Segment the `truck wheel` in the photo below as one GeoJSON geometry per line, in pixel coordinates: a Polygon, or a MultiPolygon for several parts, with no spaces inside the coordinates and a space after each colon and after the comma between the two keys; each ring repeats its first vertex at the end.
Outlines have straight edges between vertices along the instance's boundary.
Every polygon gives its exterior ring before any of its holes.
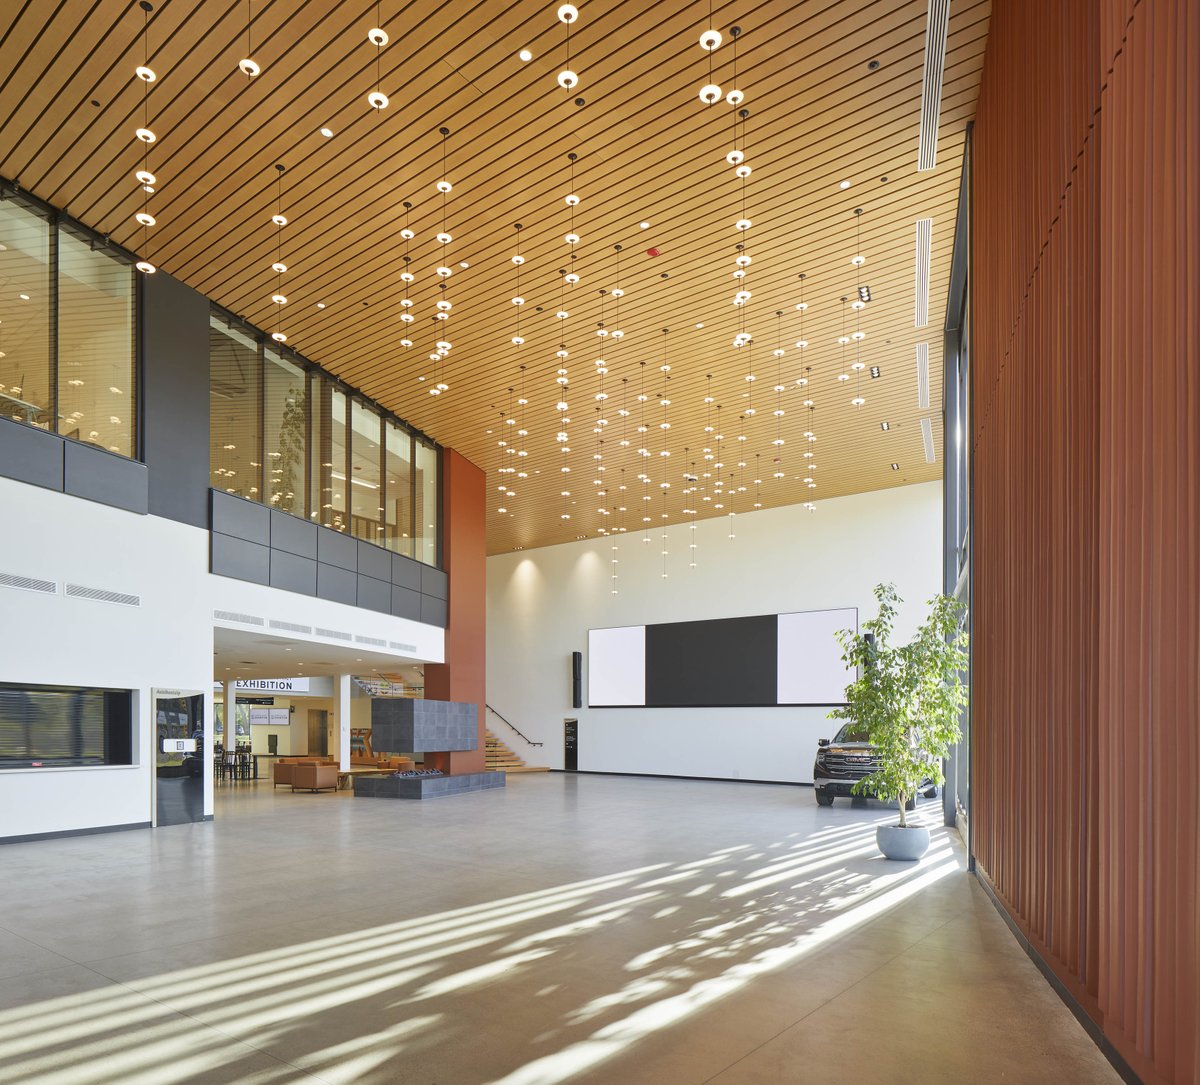
{"type": "Polygon", "coordinates": [[[823,789],[815,789],[816,801],[819,807],[829,807],[833,805],[834,800],[834,796],[823,789]]]}

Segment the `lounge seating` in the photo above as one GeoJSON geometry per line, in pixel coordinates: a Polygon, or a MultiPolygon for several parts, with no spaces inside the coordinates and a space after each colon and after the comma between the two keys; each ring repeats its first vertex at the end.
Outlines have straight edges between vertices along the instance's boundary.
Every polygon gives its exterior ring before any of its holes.
{"type": "Polygon", "coordinates": [[[291,786],[293,792],[297,790],[309,790],[314,792],[325,789],[338,790],[338,765],[331,763],[303,762],[293,766],[291,786]]]}
{"type": "Polygon", "coordinates": [[[327,764],[336,766],[336,762],[329,758],[314,757],[310,758],[302,757],[279,758],[274,764],[273,775],[273,788],[283,784],[289,786],[293,785],[295,769],[301,765],[327,764]]]}

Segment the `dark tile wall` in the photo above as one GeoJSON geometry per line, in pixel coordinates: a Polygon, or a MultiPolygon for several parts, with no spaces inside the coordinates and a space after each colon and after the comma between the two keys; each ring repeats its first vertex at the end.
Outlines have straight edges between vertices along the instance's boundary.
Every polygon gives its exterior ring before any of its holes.
{"type": "Polygon", "coordinates": [[[0,475],[141,514],[148,512],[148,472],[145,465],[82,442],[71,440],[7,419],[0,419],[0,475]]]}
{"type": "Polygon", "coordinates": [[[218,574],[406,618],[446,628],[448,583],[446,572],[268,507],[215,490],[210,490],[211,572],[218,574]]]}
{"type": "Polygon", "coordinates": [[[478,745],[478,706],[470,703],[422,699],[372,697],[371,712],[373,750],[383,753],[474,751],[478,745]]]}

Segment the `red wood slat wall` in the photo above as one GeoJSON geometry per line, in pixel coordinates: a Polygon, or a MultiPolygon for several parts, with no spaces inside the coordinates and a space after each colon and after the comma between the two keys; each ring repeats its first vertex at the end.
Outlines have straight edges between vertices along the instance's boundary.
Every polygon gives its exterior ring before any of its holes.
{"type": "Polygon", "coordinates": [[[1125,1059],[1146,1081],[1200,1082],[1200,294],[1200,5],[1193,0],[1012,0],[994,6],[974,137],[974,599],[973,814],[977,861],[1014,918],[1125,1059]]]}

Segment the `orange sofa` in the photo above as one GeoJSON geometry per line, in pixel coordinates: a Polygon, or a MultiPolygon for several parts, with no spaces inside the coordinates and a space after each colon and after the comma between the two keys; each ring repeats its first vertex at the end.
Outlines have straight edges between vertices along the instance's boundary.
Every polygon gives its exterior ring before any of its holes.
{"type": "Polygon", "coordinates": [[[293,766],[291,787],[292,791],[301,790],[317,791],[326,789],[337,790],[339,770],[337,764],[326,762],[303,762],[293,766]]]}
{"type": "Polygon", "coordinates": [[[273,788],[281,784],[289,786],[293,785],[295,769],[300,765],[325,764],[336,766],[336,762],[326,757],[288,757],[279,759],[274,762],[273,777],[273,788]]]}

